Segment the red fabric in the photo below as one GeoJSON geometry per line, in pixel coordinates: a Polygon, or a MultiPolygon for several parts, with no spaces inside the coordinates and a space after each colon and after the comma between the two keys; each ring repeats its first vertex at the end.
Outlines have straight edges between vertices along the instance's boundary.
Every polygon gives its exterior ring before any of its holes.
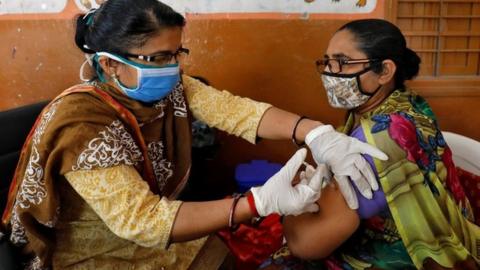
{"type": "Polygon", "coordinates": [[[469,200],[473,210],[475,218],[475,223],[480,226],[480,176],[475,175],[462,169],[457,166],[457,173],[461,184],[466,192],[466,195],[469,200]]]}
{"type": "Polygon", "coordinates": [[[247,194],[247,200],[251,211],[253,216],[258,217],[259,215],[257,211],[256,206],[254,200],[253,194],[251,192],[248,196],[247,194]]]}
{"type": "MultiPolygon", "coordinates": [[[[467,190],[461,183],[460,174],[459,170],[461,170],[460,168],[456,168],[453,161],[452,156],[452,152],[450,148],[446,147],[442,156],[442,160],[447,169],[447,174],[446,183],[448,188],[451,192],[457,203],[466,201],[463,199],[466,197],[465,190],[467,190]]],[[[469,200],[471,198],[467,197],[469,200]]]]}
{"type": "Polygon", "coordinates": [[[418,141],[416,128],[414,124],[410,121],[404,117],[398,114],[390,114],[391,123],[389,127],[388,131],[391,137],[402,149],[406,150],[407,154],[407,159],[414,163],[421,161],[425,164],[428,164],[429,162],[427,153],[422,149],[418,141]]]}
{"type": "Polygon", "coordinates": [[[243,270],[257,269],[259,265],[282,246],[283,234],[283,228],[279,215],[273,214],[263,219],[257,226],[240,224],[239,228],[234,232],[227,230],[223,230],[217,233],[223,240],[229,248],[232,253],[236,258],[236,269],[243,270]]]}

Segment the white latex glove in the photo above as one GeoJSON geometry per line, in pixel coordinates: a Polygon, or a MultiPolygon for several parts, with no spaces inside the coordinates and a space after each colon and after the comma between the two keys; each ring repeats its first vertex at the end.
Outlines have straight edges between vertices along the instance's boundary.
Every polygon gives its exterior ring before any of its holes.
{"type": "Polygon", "coordinates": [[[342,193],[350,208],[354,209],[358,209],[358,200],[355,191],[350,183],[350,179],[354,182],[361,194],[366,198],[371,199],[373,195],[372,190],[378,190],[378,184],[375,176],[369,165],[360,154],[367,154],[373,157],[383,160],[389,159],[383,152],[368,144],[334,130],[332,126],[328,125],[324,125],[316,128],[309,132],[306,137],[305,142],[308,145],[317,164],[326,163],[334,174],[337,182],[342,193]]]}
{"type": "Polygon", "coordinates": [[[282,215],[298,215],[307,212],[317,212],[319,208],[315,202],[319,199],[322,182],[320,177],[312,177],[309,181],[308,179],[292,187],[292,181],[295,177],[307,154],[307,150],[304,148],[297,151],[290,159],[282,169],[273,176],[261,187],[255,187],[251,189],[257,211],[260,216],[266,216],[270,214],[275,213],[282,215]]]}
{"type": "Polygon", "coordinates": [[[300,183],[308,184],[311,181],[321,181],[321,188],[323,189],[330,181],[331,180],[332,174],[329,169],[325,164],[322,164],[318,165],[316,169],[311,165],[305,162],[302,163],[306,166],[305,170],[300,172],[300,183]]]}

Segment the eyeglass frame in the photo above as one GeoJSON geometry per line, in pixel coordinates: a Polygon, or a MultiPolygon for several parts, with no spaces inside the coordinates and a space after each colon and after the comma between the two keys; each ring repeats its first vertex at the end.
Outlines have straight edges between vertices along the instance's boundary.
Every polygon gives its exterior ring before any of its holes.
{"type": "Polygon", "coordinates": [[[187,55],[188,55],[190,51],[188,48],[180,47],[177,51],[173,53],[169,52],[164,52],[153,55],[143,55],[127,53],[123,53],[122,56],[128,58],[132,58],[142,60],[150,63],[154,63],[156,57],[161,57],[170,56],[169,61],[166,63],[170,63],[172,59],[176,59],[175,60],[177,63],[178,61],[177,57],[181,54],[183,53],[187,55]]]}
{"type": "Polygon", "coordinates": [[[379,59],[367,59],[369,58],[361,59],[355,59],[335,58],[322,58],[324,59],[319,59],[315,61],[316,67],[318,72],[321,73],[324,71],[319,69],[320,66],[328,67],[330,72],[330,73],[337,74],[342,72],[342,69],[343,65],[362,64],[370,63],[375,62],[382,61],[379,59]],[[338,62],[339,67],[339,71],[337,72],[333,72],[328,62],[333,60],[338,62]],[[326,61],[327,63],[324,62],[326,61]]]}

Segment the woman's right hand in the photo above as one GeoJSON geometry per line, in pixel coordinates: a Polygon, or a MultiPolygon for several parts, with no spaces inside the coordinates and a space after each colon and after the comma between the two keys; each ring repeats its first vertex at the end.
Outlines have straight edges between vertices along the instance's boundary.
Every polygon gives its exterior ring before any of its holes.
{"type": "Polygon", "coordinates": [[[327,164],[333,173],[341,191],[347,203],[351,209],[357,209],[359,204],[356,193],[352,185],[352,182],[366,199],[371,199],[373,195],[372,190],[375,191],[379,188],[376,177],[370,166],[360,154],[367,154],[375,158],[382,160],[388,160],[388,156],[384,153],[373,146],[336,131],[329,125],[325,125],[316,128],[307,134],[305,141],[311,150],[314,160],[319,164],[327,164]]]}
{"type": "Polygon", "coordinates": [[[273,176],[261,187],[255,187],[251,189],[257,211],[260,216],[266,216],[270,214],[275,213],[282,215],[298,215],[307,212],[318,212],[318,206],[315,202],[319,199],[323,180],[325,177],[324,170],[317,169],[313,175],[302,174],[305,176],[297,185],[292,186],[292,182],[306,157],[307,149],[300,149],[294,154],[282,169],[273,176]]]}

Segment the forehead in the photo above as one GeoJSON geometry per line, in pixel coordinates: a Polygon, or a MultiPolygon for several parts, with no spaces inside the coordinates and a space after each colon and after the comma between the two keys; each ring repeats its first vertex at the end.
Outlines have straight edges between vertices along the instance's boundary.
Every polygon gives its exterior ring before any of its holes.
{"type": "Polygon", "coordinates": [[[357,59],[366,58],[365,54],[357,48],[357,42],[354,35],[350,31],[346,30],[341,30],[333,35],[329,42],[329,44],[327,48],[326,55],[331,58],[338,55],[344,55],[353,59],[357,59]]]}
{"type": "Polygon", "coordinates": [[[173,27],[171,28],[167,28],[163,29],[156,34],[149,37],[143,46],[138,48],[132,49],[132,53],[147,54],[155,53],[161,51],[169,51],[174,52],[180,47],[182,39],[182,27],[173,27]]]}

